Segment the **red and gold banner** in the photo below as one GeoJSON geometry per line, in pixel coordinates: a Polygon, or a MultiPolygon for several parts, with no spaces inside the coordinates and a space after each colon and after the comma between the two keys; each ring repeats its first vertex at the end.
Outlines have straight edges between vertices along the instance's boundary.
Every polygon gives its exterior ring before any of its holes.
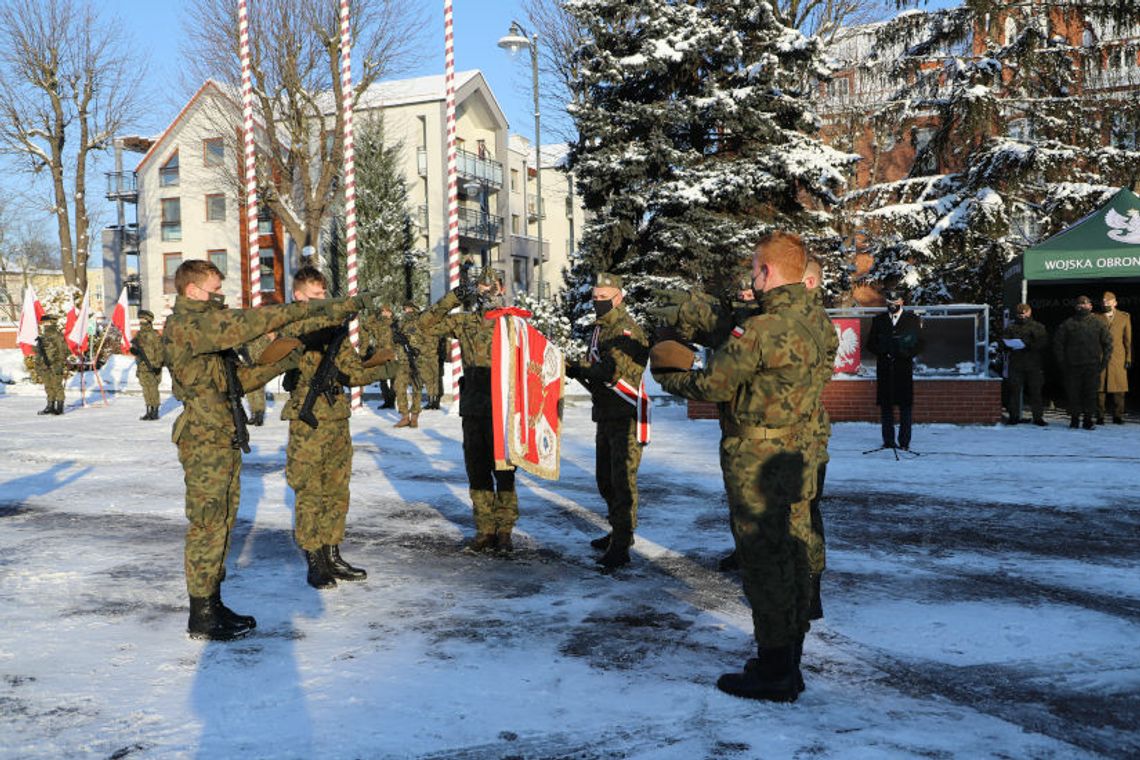
{"type": "Polygon", "coordinates": [[[564,390],[564,358],[560,349],[526,321],[532,313],[518,308],[504,308],[488,312],[485,318],[496,320],[492,348],[492,399],[495,464],[497,469],[516,467],[539,477],[556,480],[559,476],[562,401],[564,390]]]}

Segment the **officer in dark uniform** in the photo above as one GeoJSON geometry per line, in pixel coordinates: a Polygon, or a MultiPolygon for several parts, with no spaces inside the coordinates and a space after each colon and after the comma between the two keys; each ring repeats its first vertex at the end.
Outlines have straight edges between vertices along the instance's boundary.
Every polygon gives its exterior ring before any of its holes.
{"type": "Polygon", "coordinates": [[[913,396],[913,377],[914,357],[922,351],[925,345],[920,317],[903,311],[904,297],[900,290],[889,290],[884,294],[887,310],[873,318],[867,347],[876,357],[877,400],[881,413],[883,447],[908,449],[911,441],[913,396]],[[894,409],[899,407],[899,425],[897,443],[894,426],[894,409]]]}
{"type": "Polygon", "coordinates": [[[1024,393],[1027,388],[1034,425],[1047,426],[1044,416],[1044,405],[1042,391],[1044,380],[1044,357],[1048,347],[1048,336],[1044,325],[1032,318],[1032,308],[1027,304],[1018,304],[1015,308],[1015,319],[1004,331],[1003,339],[1007,341],[1020,341],[1020,347],[1008,347],[1008,400],[1009,424],[1018,424],[1021,420],[1024,393]]]}

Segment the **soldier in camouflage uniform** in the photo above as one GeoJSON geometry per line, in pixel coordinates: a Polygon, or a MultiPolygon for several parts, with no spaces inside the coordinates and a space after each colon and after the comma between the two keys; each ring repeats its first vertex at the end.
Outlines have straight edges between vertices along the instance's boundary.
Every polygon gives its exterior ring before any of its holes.
{"type": "Polygon", "coordinates": [[[154,314],[146,309],[138,311],[140,327],[131,342],[130,352],[136,357],[136,377],[142,389],[146,411],[141,420],[159,420],[160,393],[159,388],[161,380],[163,350],[160,336],[153,326],[154,314]]]}
{"type": "Polygon", "coordinates": [[[441,357],[440,348],[441,340],[439,335],[421,327],[419,333],[419,344],[420,350],[418,366],[428,399],[425,409],[434,410],[440,409],[440,401],[442,393],[441,380],[441,357]]]}
{"type": "MultiPolygon", "coordinates": [[[[185,407],[173,426],[172,438],[178,449],[186,486],[185,510],[189,522],[185,544],[185,572],[190,601],[188,632],[194,637],[226,641],[246,635],[257,625],[253,617],[236,614],[221,602],[220,584],[225,574],[225,559],[239,504],[241,456],[238,435],[226,394],[227,352],[262,334],[308,316],[326,316],[332,325],[359,308],[364,299],[269,306],[254,310],[227,310],[221,292],[223,275],[210,261],[189,259],[181,264],[174,278],[178,294],[172,315],[167,319],[163,333],[164,364],[170,369],[174,395],[185,407]]],[[[242,389],[259,386],[297,361],[298,351],[276,365],[238,368],[237,373],[242,389]]]]}
{"type": "Polygon", "coordinates": [[[438,335],[454,337],[459,341],[462,353],[463,376],[460,382],[459,413],[462,419],[464,461],[470,488],[476,532],[471,548],[476,551],[513,551],[512,532],[519,515],[514,469],[495,469],[492,417],[491,358],[494,322],[485,318],[486,311],[502,306],[502,286],[492,269],[485,268],[475,287],[474,311],[447,313],[470,298],[463,285],[447,294],[423,315],[421,327],[438,335]]]}
{"type": "MultiPolygon", "coordinates": [[[[263,385],[248,391],[245,396],[249,409],[249,424],[256,426],[263,426],[266,409],[266,393],[263,385]]],[[[270,332],[255,339],[246,344],[245,351],[248,356],[255,359],[263,352],[276,337],[276,333],[270,332]]]]}
{"type": "MultiPolygon", "coordinates": [[[[313,414],[318,423],[315,428],[299,418],[313,381],[337,328],[327,328],[306,334],[308,320],[285,327],[283,335],[300,337],[306,347],[298,367],[287,374],[286,384],[290,389],[290,396],[282,411],[281,419],[289,421],[286,473],[287,482],[295,491],[295,540],[305,555],[308,567],[307,582],[316,589],[335,588],[337,580],[358,581],[367,578],[367,572],[345,561],[340,553],[350,501],[349,488],[353,451],[349,423],[351,415],[350,397],[340,383],[346,381],[348,385],[361,386],[375,382],[386,370],[383,364],[366,368],[349,340],[343,340],[335,357],[335,367],[339,374],[332,404],[322,395],[316,399],[313,414]]],[[[293,282],[293,299],[299,303],[326,299],[327,280],[319,270],[307,265],[296,272],[293,282]]],[[[372,355],[378,360],[395,354],[390,350],[372,355]]]]}
{"type": "Polygon", "coordinates": [[[596,324],[587,356],[582,362],[567,367],[567,376],[581,381],[590,390],[592,403],[592,420],[596,422],[596,479],[599,491],[606,503],[611,533],[590,542],[594,548],[606,550],[598,562],[610,570],[630,562],[629,548],[634,541],[638,504],[637,473],[644,445],[638,435],[637,399],[630,399],[630,392],[636,394],[642,383],[642,376],[648,360],[648,341],[643,331],[623,305],[622,280],[617,274],[598,273],[593,291],[593,304],[596,316],[596,324]]]}
{"type": "Polygon", "coordinates": [[[44,387],[48,404],[37,414],[44,415],[63,415],[64,396],[64,384],[69,350],[62,334],[56,324],[57,318],[53,315],[44,315],[41,319],[41,334],[37,337],[36,358],[36,371],[44,387]]]}
{"type": "Polygon", "coordinates": [[[383,305],[377,311],[367,313],[361,316],[361,338],[365,357],[377,352],[387,353],[392,352],[396,353],[396,358],[384,364],[379,381],[384,400],[379,409],[393,408],[395,404],[395,393],[391,386],[399,363],[399,352],[395,352],[395,345],[392,332],[393,312],[391,306],[383,305]]]}
{"type": "Polygon", "coordinates": [[[401,417],[394,425],[398,428],[409,427],[418,428],[418,417],[422,408],[422,397],[424,384],[423,369],[425,354],[423,336],[418,308],[413,301],[406,301],[403,307],[403,316],[393,328],[399,348],[400,361],[396,366],[394,385],[397,407],[401,417]]]}
{"type": "Polygon", "coordinates": [[[1091,300],[1084,294],[1075,300],[1075,315],[1063,321],[1056,331],[1053,344],[1056,359],[1064,374],[1065,386],[1067,393],[1071,428],[1095,429],[1096,395],[1100,374],[1109,366],[1113,348],[1111,337],[1104,322],[1093,317],[1091,300]]]}
{"type": "Polygon", "coordinates": [[[797,509],[807,510],[815,489],[814,469],[799,432],[815,412],[821,389],[814,380],[832,363],[813,320],[803,279],[807,258],[798,236],[772,232],[759,243],[753,262],[754,289],[762,295],[763,313],[734,328],[727,343],[717,350],[704,371],[653,372],[665,390],[692,399],[730,403],[722,428],[721,461],[745,594],[752,608],[758,656],[747,663],[743,673],[727,673],[718,680],[718,689],[737,696],[776,701],[794,701],[803,685],[798,663],[804,634],[809,628],[810,579],[806,545],[792,533],[792,513],[797,509]]]}

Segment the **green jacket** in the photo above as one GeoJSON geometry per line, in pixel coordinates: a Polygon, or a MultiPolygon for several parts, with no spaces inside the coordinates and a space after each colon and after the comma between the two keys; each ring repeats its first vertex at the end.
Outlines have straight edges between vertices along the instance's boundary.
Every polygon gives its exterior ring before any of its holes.
{"type": "Polygon", "coordinates": [[[1112,351],[1112,344],[1110,335],[1103,322],[1097,319],[1091,314],[1080,313],[1066,319],[1057,329],[1053,342],[1055,357],[1061,367],[1097,365],[1101,370],[1108,366],[1112,351]]]}
{"type": "Polygon", "coordinates": [[[591,393],[593,421],[637,418],[637,408],[613,391],[613,385],[622,379],[635,390],[639,388],[648,358],[648,340],[644,332],[623,306],[619,305],[597,320],[589,351],[580,364],[591,393]]]}
{"type": "Polygon", "coordinates": [[[1003,331],[1002,339],[1021,339],[1025,345],[1024,349],[1008,350],[1008,365],[1011,370],[1030,371],[1043,369],[1045,356],[1049,344],[1047,332],[1043,324],[1031,318],[1022,323],[1012,321],[1003,331]]]}
{"type": "MultiPolygon", "coordinates": [[[[327,323],[335,324],[358,306],[355,300],[322,301],[318,304],[296,303],[243,310],[219,308],[210,303],[178,296],[171,316],[166,320],[162,337],[164,362],[171,374],[173,395],[185,405],[173,428],[172,438],[176,444],[188,426],[197,434],[233,435],[234,431],[232,417],[227,403],[224,360],[220,352],[242,345],[267,332],[277,330],[294,321],[312,315],[328,316],[327,323]]],[[[238,378],[244,392],[263,386],[270,379],[286,369],[286,362],[296,363],[287,359],[275,365],[238,367],[238,378]]]]}
{"type": "MultiPolygon", "coordinates": [[[[386,377],[387,365],[366,368],[362,366],[360,357],[347,337],[342,343],[335,362],[342,383],[332,404],[323,396],[318,398],[312,410],[318,422],[323,421],[348,419],[351,415],[351,397],[346,391],[344,386],[365,386],[386,377]]],[[[296,369],[296,384],[282,410],[281,420],[297,420],[308,393],[314,376],[325,353],[316,343],[326,346],[337,328],[323,328],[314,334],[306,331],[308,320],[288,326],[282,331],[283,335],[299,337],[306,334],[314,340],[313,347],[303,351],[296,369]]]]}
{"type": "Polygon", "coordinates": [[[729,403],[724,420],[728,425],[785,428],[804,424],[815,411],[819,398],[815,388],[823,366],[830,366],[833,356],[827,354],[817,327],[807,316],[806,288],[799,283],[777,287],[762,296],[763,314],[749,318],[743,326],[734,329],[727,342],[716,351],[704,370],[663,375],[659,379],[664,390],[690,399],[729,403]]]}
{"type": "Polygon", "coordinates": [[[155,330],[151,324],[143,323],[132,340],[131,345],[141,352],[146,358],[150,366],[140,357],[136,357],[136,375],[145,372],[155,374],[160,374],[163,366],[163,352],[161,335],[155,330]]]}

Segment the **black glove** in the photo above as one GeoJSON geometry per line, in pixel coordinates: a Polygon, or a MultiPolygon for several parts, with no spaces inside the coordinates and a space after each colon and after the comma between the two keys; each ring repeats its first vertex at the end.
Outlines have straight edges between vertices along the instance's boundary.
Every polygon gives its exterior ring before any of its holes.
{"type": "Polygon", "coordinates": [[[570,364],[566,366],[565,374],[568,379],[582,379],[584,376],[584,368],[576,364],[570,364]]]}

